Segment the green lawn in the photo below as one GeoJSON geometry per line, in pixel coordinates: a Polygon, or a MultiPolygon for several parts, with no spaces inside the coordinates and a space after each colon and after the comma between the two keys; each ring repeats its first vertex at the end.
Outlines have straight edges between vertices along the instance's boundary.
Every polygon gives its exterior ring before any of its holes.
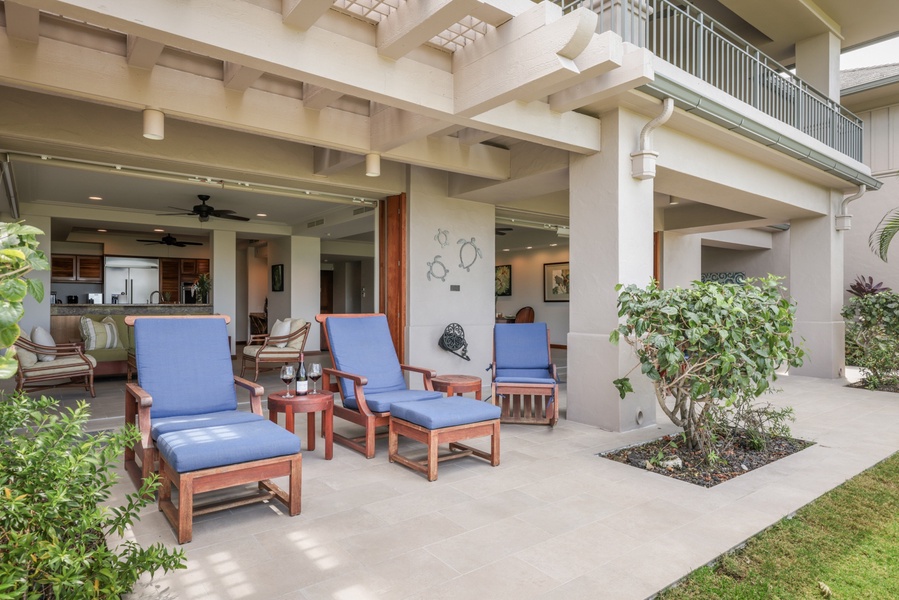
{"type": "Polygon", "coordinates": [[[677,587],[660,594],[659,598],[666,600],[724,598],[731,600],[752,599],[849,598],[899,599],[899,452],[800,510],[794,518],[783,521],[748,542],[745,548],[722,558],[717,566],[699,569],[677,587]]]}

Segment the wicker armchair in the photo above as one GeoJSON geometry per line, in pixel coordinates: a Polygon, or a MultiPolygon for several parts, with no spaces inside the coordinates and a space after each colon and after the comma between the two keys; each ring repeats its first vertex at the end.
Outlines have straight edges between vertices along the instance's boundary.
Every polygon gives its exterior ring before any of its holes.
{"type": "Polygon", "coordinates": [[[66,385],[83,381],[85,389],[90,392],[91,397],[96,397],[93,383],[94,369],[97,360],[84,354],[79,344],[58,344],[54,346],[45,346],[31,341],[22,334],[15,343],[18,366],[16,377],[17,391],[37,391],[61,385],[66,385]],[[53,356],[54,360],[46,361],[38,360],[39,355],[53,356]]]}

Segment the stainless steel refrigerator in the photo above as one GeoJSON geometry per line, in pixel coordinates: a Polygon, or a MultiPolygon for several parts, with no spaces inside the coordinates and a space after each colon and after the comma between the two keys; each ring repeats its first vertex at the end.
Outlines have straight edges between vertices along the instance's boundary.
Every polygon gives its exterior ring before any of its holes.
{"type": "MultiPolygon", "coordinates": [[[[145,304],[150,302],[152,293],[159,290],[159,259],[119,257],[106,257],[105,262],[104,295],[104,302],[109,304],[113,303],[132,304],[145,304]]],[[[158,293],[151,298],[154,303],[159,303],[158,293]]]]}

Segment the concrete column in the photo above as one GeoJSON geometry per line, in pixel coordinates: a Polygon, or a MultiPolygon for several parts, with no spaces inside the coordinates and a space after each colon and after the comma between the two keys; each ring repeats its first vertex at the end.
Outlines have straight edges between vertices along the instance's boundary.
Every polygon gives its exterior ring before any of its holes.
{"type": "MultiPolygon", "coordinates": [[[[808,353],[804,366],[791,371],[796,374],[824,378],[840,378],[845,372],[844,324],[840,312],[843,300],[843,233],[835,231],[833,215],[791,221],[790,235],[790,292],[797,305],[794,339],[803,339],[808,353]]],[[[832,193],[831,203],[834,207],[842,199],[838,193],[832,193]]]]}
{"type": "MultiPolygon", "coordinates": [[[[40,304],[28,294],[23,303],[24,315],[19,324],[22,332],[30,334],[34,326],[39,326],[50,331],[50,311],[51,273],[49,269],[45,271],[32,271],[26,278],[41,281],[44,287],[44,299],[40,304]]],[[[51,242],[52,226],[50,217],[30,215],[22,215],[21,219],[27,225],[40,228],[45,234],[37,237],[39,244],[38,249],[44,253],[49,262],[52,253],[51,242]]],[[[13,222],[11,215],[7,222],[13,222]]],[[[66,342],[69,340],[55,340],[59,342],[66,342]]]]}
{"type": "Polygon", "coordinates": [[[626,374],[638,363],[631,349],[625,342],[616,347],[609,342],[609,333],[618,326],[616,283],[649,285],[653,270],[653,181],[634,179],[631,175],[630,153],[636,149],[640,132],[647,118],[619,109],[602,115],[602,152],[591,156],[572,155],[570,169],[570,263],[571,267],[570,328],[568,338],[568,419],[598,426],[611,431],[625,431],[654,424],[655,398],[648,380],[637,371],[631,374],[636,391],[621,401],[612,381],[626,374]]]}
{"type": "Polygon", "coordinates": [[[236,287],[236,233],[232,231],[213,230],[211,234],[211,252],[212,302],[216,313],[229,315],[232,321],[228,326],[228,331],[231,338],[231,354],[234,355],[236,350],[236,312],[237,308],[236,287]]]}
{"type": "Polygon", "coordinates": [[[662,251],[662,263],[661,284],[663,289],[668,289],[676,287],[687,288],[691,286],[693,281],[700,280],[702,272],[702,259],[701,236],[697,234],[683,234],[672,232],[663,232],[662,251]]]}
{"type": "Polygon", "coordinates": [[[833,32],[828,32],[796,42],[796,74],[816,89],[836,102],[840,101],[840,80],[839,76],[840,64],[840,40],[833,32]]]}

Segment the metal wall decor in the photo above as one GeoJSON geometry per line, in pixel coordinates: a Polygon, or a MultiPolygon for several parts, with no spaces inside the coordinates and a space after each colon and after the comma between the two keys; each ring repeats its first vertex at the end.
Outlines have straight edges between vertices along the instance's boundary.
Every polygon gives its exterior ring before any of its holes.
{"type": "Polygon", "coordinates": [[[468,357],[467,352],[468,345],[465,339],[464,331],[461,325],[457,323],[450,323],[445,329],[438,341],[438,346],[443,349],[456,355],[465,360],[470,361],[470,357],[468,357]]]}
{"type": "Polygon", "coordinates": [[[469,240],[461,239],[456,243],[461,244],[459,255],[460,255],[460,262],[459,267],[464,269],[469,273],[470,268],[476,262],[478,258],[483,256],[481,251],[476,245],[476,241],[474,237],[469,240]]]}
{"type": "Polygon", "coordinates": [[[427,263],[429,269],[427,275],[428,280],[431,280],[432,276],[435,278],[445,282],[445,278],[449,272],[446,266],[442,263],[440,255],[436,255],[433,261],[427,263]]]}
{"type": "Polygon", "coordinates": [[[446,247],[448,244],[449,231],[442,229],[438,228],[437,233],[434,238],[440,245],[442,247],[446,247]]]}
{"type": "Polygon", "coordinates": [[[701,282],[714,282],[722,284],[744,284],[746,277],[745,272],[709,272],[701,274],[701,282]]]}

